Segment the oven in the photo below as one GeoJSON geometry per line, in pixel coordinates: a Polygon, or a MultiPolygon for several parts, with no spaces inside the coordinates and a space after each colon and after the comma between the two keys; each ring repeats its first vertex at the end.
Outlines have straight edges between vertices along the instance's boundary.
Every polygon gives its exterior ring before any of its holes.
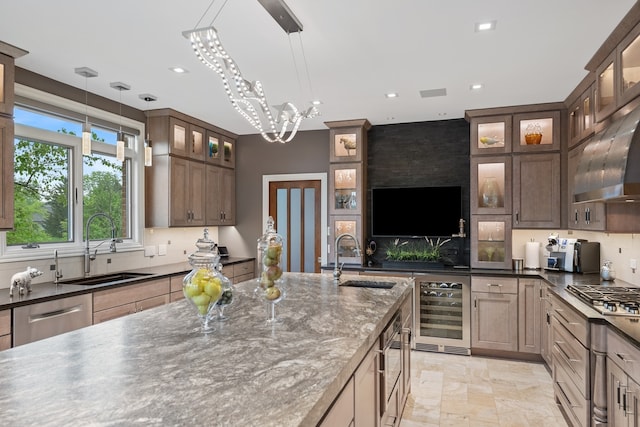
{"type": "Polygon", "coordinates": [[[380,344],[381,348],[380,375],[381,400],[380,411],[380,416],[391,415],[387,412],[397,411],[397,402],[393,402],[397,395],[396,390],[401,372],[402,366],[401,332],[402,324],[400,313],[397,313],[392,319],[383,332],[381,336],[380,344]]]}

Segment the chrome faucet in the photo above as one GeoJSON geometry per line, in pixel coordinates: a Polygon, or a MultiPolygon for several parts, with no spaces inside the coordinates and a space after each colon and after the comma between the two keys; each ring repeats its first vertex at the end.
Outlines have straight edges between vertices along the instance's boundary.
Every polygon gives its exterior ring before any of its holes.
{"type": "Polygon", "coordinates": [[[58,251],[56,248],[54,251],[55,277],[54,282],[57,287],[60,278],[63,278],[62,270],[60,268],[59,270],[58,255],[58,251]]]}
{"type": "Polygon", "coordinates": [[[353,239],[355,243],[357,256],[360,256],[361,252],[360,246],[358,241],[356,237],[352,234],[348,233],[344,233],[337,236],[334,244],[335,258],[334,270],[333,274],[334,282],[338,282],[342,273],[342,268],[344,263],[340,266],[339,259],[339,244],[342,239],[346,237],[349,237],[353,239]]]}
{"type": "Polygon", "coordinates": [[[85,233],[86,235],[86,244],[84,258],[85,272],[85,276],[90,275],[90,262],[96,259],[97,253],[97,248],[106,241],[110,240],[110,252],[115,253],[116,251],[116,243],[122,243],[122,239],[116,239],[116,228],[113,219],[109,216],[103,213],[95,213],[87,220],[85,233]],[[111,239],[104,240],[94,247],[94,255],[91,254],[90,243],[90,228],[91,222],[97,217],[103,217],[109,220],[111,224],[111,239]]]}

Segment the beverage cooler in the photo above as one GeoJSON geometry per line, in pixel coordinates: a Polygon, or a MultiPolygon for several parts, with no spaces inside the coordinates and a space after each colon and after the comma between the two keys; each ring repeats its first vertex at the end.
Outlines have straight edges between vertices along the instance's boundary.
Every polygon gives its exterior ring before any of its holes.
{"type": "Polygon", "coordinates": [[[414,345],[416,350],[428,351],[464,355],[470,355],[470,335],[471,331],[470,318],[470,277],[466,275],[447,275],[425,274],[415,276],[415,300],[414,345]]]}

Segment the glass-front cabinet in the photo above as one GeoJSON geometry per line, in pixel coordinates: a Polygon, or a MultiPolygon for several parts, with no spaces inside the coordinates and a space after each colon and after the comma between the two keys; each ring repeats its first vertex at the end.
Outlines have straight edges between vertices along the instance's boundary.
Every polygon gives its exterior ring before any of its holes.
{"type": "Polygon", "coordinates": [[[560,111],[551,111],[547,112],[541,112],[516,114],[513,118],[514,128],[514,141],[512,147],[513,152],[536,152],[554,150],[560,150],[560,111]]]}
{"type": "Polygon", "coordinates": [[[512,231],[511,222],[511,215],[472,215],[471,234],[472,232],[471,249],[471,268],[478,268],[511,269],[511,235],[512,231]]]}
{"type": "MultiPolygon", "coordinates": [[[[348,216],[332,215],[330,218],[330,240],[331,244],[330,257],[332,263],[335,256],[334,249],[334,243],[336,238],[342,234],[347,233],[357,237],[359,245],[361,241],[360,237],[363,232],[360,216],[348,216]]],[[[340,262],[347,264],[356,264],[361,265],[364,258],[364,249],[358,253],[356,242],[353,239],[344,237],[340,242],[338,249],[340,256],[340,262]]]]}
{"type": "Polygon", "coordinates": [[[169,123],[169,133],[170,153],[173,154],[198,160],[203,160],[205,151],[205,129],[170,116],[169,123]]]}
{"type": "Polygon", "coordinates": [[[582,94],[568,109],[569,148],[570,148],[576,145],[594,132],[594,119],[593,98],[594,86],[592,83],[582,94]]]}
{"type": "Polygon", "coordinates": [[[511,152],[512,120],[511,115],[503,115],[501,116],[481,117],[472,119],[471,124],[471,155],[484,154],[494,154],[511,152]]]}
{"type": "Polygon", "coordinates": [[[341,214],[358,213],[362,208],[362,193],[360,189],[362,188],[362,163],[341,163],[330,165],[330,172],[331,176],[330,185],[330,214],[341,214]]]}
{"type": "Polygon", "coordinates": [[[471,158],[471,214],[506,214],[511,213],[511,164],[512,160],[510,156],[484,156],[471,158]]]}
{"type": "Polygon", "coordinates": [[[596,71],[596,83],[595,96],[596,106],[595,117],[597,122],[599,122],[616,110],[616,81],[615,52],[613,52],[596,71]]]}
{"type": "Polygon", "coordinates": [[[640,24],[621,42],[620,50],[621,92],[620,104],[624,105],[640,94],[640,63],[640,24]]]}
{"type": "Polygon", "coordinates": [[[225,137],[222,142],[222,147],[223,151],[222,156],[222,165],[231,168],[235,167],[235,141],[225,137]]]}
{"type": "Polygon", "coordinates": [[[235,167],[235,141],[227,137],[207,129],[206,133],[205,154],[205,159],[207,163],[233,168],[235,167]]]}

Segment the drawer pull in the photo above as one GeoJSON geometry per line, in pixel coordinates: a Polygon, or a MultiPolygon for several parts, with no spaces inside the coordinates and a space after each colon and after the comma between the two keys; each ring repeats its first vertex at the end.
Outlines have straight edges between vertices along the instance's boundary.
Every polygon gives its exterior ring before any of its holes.
{"type": "Polygon", "coordinates": [[[624,355],[625,354],[617,353],[616,354],[620,360],[621,359],[624,363],[633,363],[634,361],[630,359],[625,358],[624,355]]]}
{"type": "Polygon", "coordinates": [[[580,406],[572,404],[569,398],[561,386],[565,383],[561,381],[556,381],[559,387],[558,388],[567,402],[568,402],[570,407],[575,408],[580,406]]]}
{"type": "Polygon", "coordinates": [[[580,362],[580,359],[572,359],[564,349],[561,345],[561,344],[565,344],[564,342],[555,340],[557,341],[553,341],[555,342],[556,346],[560,352],[567,362],[571,363],[575,363],[580,362]]]}
{"type": "Polygon", "coordinates": [[[488,283],[487,286],[489,287],[496,286],[501,288],[504,286],[501,284],[496,284],[488,283]]]}
{"type": "Polygon", "coordinates": [[[562,315],[562,312],[565,310],[557,309],[556,308],[556,312],[561,319],[567,324],[577,326],[575,325],[580,325],[580,323],[574,322],[569,321],[566,317],[562,315]]]}

